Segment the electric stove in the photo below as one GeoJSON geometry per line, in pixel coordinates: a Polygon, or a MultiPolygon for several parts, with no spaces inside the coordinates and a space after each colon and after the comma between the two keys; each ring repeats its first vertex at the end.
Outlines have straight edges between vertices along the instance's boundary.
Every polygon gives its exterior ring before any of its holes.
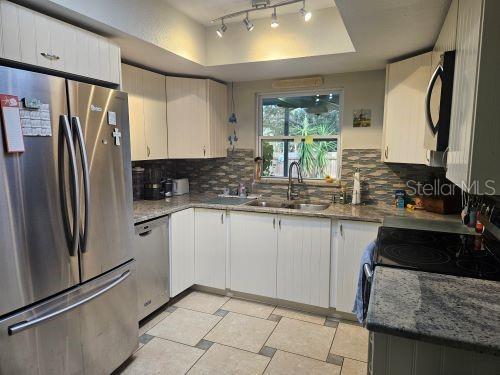
{"type": "Polygon", "coordinates": [[[385,266],[394,267],[467,277],[500,281],[500,241],[487,232],[481,235],[462,234],[381,226],[379,229],[373,261],[375,266],[385,266]]]}

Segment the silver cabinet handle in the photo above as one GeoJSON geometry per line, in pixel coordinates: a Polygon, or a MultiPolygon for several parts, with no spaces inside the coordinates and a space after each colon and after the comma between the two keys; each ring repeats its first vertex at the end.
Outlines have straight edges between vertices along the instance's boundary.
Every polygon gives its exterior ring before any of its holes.
{"type": "Polygon", "coordinates": [[[85,208],[84,206],[85,213],[83,226],[82,230],[82,234],[80,238],[80,246],[82,253],[87,253],[87,248],[86,248],[88,237],[90,221],[90,209],[91,205],[90,200],[90,182],[89,167],[86,148],[80,121],[79,117],[72,117],[72,125],[73,129],[76,133],[76,138],[78,142],[79,146],[80,156],[83,169],[84,200],[85,208]]]}
{"type": "Polygon", "coordinates": [[[340,228],[338,229],[340,229],[340,233],[343,238],[343,228],[342,224],[340,224],[340,228]]]}
{"type": "Polygon", "coordinates": [[[385,157],[387,160],[388,156],[388,146],[386,146],[385,153],[385,157]]]}
{"type": "Polygon", "coordinates": [[[278,222],[279,230],[281,230],[281,220],[280,218],[278,222]]]}
{"type": "Polygon", "coordinates": [[[203,155],[205,158],[206,154],[206,149],[207,148],[203,147],[203,155]]]}
{"type": "Polygon", "coordinates": [[[151,153],[150,150],[149,146],[147,146],[147,157],[149,157],[151,153]]]}
{"type": "Polygon", "coordinates": [[[224,224],[224,213],[222,213],[221,216],[221,224],[224,224]]]}
{"type": "Polygon", "coordinates": [[[42,56],[50,60],[54,60],[56,61],[60,59],[61,58],[57,55],[47,53],[43,52],[41,52],[41,56],[42,56]]]}
{"type": "Polygon", "coordinates": [[[273,229],[277,228],[276,227],[276,220],[277,219],[273,218],[273,229]]]}
{"type": "MultiPolygon", "coordinates": [[[[69,244],[70,256],[75,256],[78,250],[79,240],[80,216],[79,190],[77,166],[75,149],[72,137],[71,129],[67,115],[60,115],[60,126],[62,128],[68,150],[70,167],[71,183],[72,185],[70,190],[73,214],[73,232],[70,240],[68,237],[69,244]]],[[[64,173],[63,171],[60,177],[61,193],[63,197],[61,201],[65,202],[65,197],[66,193],[64,181],[64,173]]],[[[60,149],[60,159],[63,160],[64,150],[60,149]]],[[[67,206],[64,204],[65,215],[67,215],[67,206]]],[[[59,167],[64,169],[64,164],[59,167]]],[[[72,231],[68,228],[70,233],[72,231]]]]}
{"type": "Polygon", "coordinates": [[[93,294],[82,299],[74,303],[59,310],[54,311],[26,321],[20,322],[8,327],[8,335],[11,336],[29,329],[50,320],[57,318],[58,316],[70,311],[87,303],[107,292],[122,282],[129,277],[131,273],[128,269],[122,274],[114,279],[107,285],[93,294]]]}

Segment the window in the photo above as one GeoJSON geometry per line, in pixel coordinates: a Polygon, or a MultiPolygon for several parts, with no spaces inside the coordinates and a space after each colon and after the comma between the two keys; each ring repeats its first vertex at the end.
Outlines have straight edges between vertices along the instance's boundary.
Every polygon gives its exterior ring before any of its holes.
{"type": "Polygon", "coordinates": [[[258,97],[259,122],[258,141],[258,148],[263,161],[263,177],[287,178],[289,165],[294,161],[298,161],[301,166],[303,177],[310,179],[323,179],[328,175],[334,178],[340,178],[339,168],[340,164],[339,156],[340,144],[341,99],[342,92],[336,91],[311,93],[262,95],[258,97]]]}

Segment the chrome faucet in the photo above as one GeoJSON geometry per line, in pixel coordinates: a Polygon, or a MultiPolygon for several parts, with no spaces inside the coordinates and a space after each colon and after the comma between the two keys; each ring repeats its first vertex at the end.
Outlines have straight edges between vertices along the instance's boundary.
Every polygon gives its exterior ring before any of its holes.
{"type": "Polygon", "coordinates": [[[288,174],[289,179],[288,183],[287,198],[288,201],[299,198],[299,193],[293,190],[293,179],[292,177],[293,167],[296,166],[297,172],[297,181],[298,183],[302,183],[303,181],[300,164],[298,162],[294,161],[294,162],[290,163],[288,174]]]}

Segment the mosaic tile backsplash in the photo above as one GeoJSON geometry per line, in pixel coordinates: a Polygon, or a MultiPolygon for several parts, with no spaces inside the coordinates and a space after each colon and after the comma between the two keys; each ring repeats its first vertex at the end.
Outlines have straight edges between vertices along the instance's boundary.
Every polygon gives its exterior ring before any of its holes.
{"type": "MultiPolygon", "coordinates": [[[[239,182],[243,182],[249,192],[262,194],[273,199],[286,199],[287,184],[262,182],[252,185],[254,165],[254,150],[237,149],[233,152],[228,151],[228,158],[183,160],[162,160],[134,162],[132,166],[152,167],[161,168],[165,176],[176,178],[189,178],[191,192],[198,193],[221,193],[224,188],[236,189],[239,182]]],[[[432,181],[436,178],[443,180],[445,172],[443,168],[434,168],[421,165],[399,164],[387,164],[382,162],[380,150],[368,149],[351,149],[343,150],[341,175],[342,183],[346,184],[349,194],[352,190],[353,177],[356,167],[360,169],[362,184],[362,202],[369,204],[392,204],[395,189],[407,189],[406,182],[412,180],[424,183],[432,181]]],[[[338,193],[341,188],[337,185],[322,185],[305,183],[300,186],[301,197],[309,201],[331,200],[334,193],[338,193]]]]}

